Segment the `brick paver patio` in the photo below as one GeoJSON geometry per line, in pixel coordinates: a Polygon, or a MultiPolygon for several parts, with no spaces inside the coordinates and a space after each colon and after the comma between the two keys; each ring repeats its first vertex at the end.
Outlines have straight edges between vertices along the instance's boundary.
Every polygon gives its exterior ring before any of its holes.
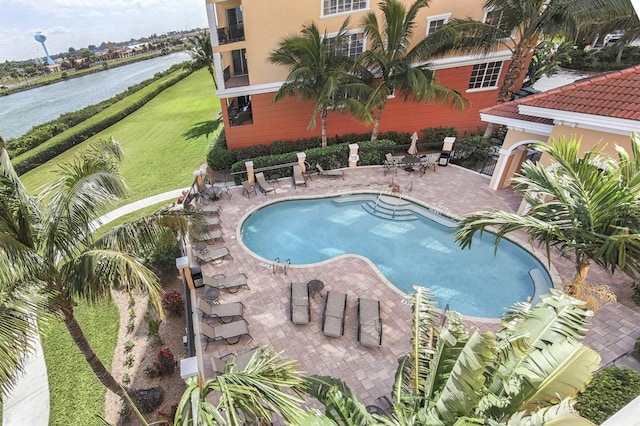
{"type": "MultiPolygon", "coordinates": [[[[212,342],[203,357],[206,377],[213,375],[209,358],[231,352],[240,353],[257,345],[268,345],[283,353],[284,357],[299,360],[301,370],[309,374],[328,375],[343,379],[355,392],[364,404],[373,404],[376,398],[390,393],[398,358],[410,349],[411,309],[403,300],[403,294],[387,281],[367,259],[354,256],[344,256],[309,267],[291,267],[286,275],[281,267],[274,275],[271,262],[260,259],[245,249],[239,241],[239,225],[243,217],[266,202],[284,198],[329,195],[343,195],[352,191],[369,191],[377,193],[382,189],[388,190],[392,179],[403,189],[412,184],[411,191],[406,193],[408,198],[421,202],[453,217],[493,207],[514,212],[522,199],[510,189],[495,191],[488,188],[489,178],[452,165],[447,167],[439,167],[422,177],[399,170],[397,174],[383,175],[382,167],[363,167],[345,170],[345,180],[316,176],[305,187],[294,188],[290,178],[281,178],[275,185],[277,194],[243,196],[241,187],[231,188],[232,198],[219,200],[223,210],[220,215],[225,242],[217,244],[229,247],[232,257],[217,265],[202,264],[203,272],[209,274],[223,273],[229,275],[244,273],[248,275],[251,290],[240,290],[237,294],[221,293],[220,302],[242,301],[245,305],[245,315],[253,339],[244,338],[236,345],[212,342]],[[289,319],[289,282],[308,282],[317,278],[325,282],[324,294],[328,289],[348,294],[345,335],[339,338],[325,337],[321,331],[323,298],[317,295],[312,301],[311,324],[294,326],[289,319]],[[382,302],[383,344],[380,348],[361,347],[356,339],[356,302],[358,297],[376,298],[382,302]]],[[[618,303],[607,305],[595,316],[585,343],[600,353],[603,367],[631,350],[640,333],[640,310],[631,299],[630,278],[620,275],[611,276],[594,265],[589,274],[589,281],[610,285],[618,297],[618,303]]],[[[572,277],[573,263],[554,257],[552,261],[553,268],[561,277],[572,277]]],[[[470,321],[470,327],[497,329],[497,320],[470,321]]],[[[197,289],[197,296],[202,296],[203,289],[197,289]]]]}

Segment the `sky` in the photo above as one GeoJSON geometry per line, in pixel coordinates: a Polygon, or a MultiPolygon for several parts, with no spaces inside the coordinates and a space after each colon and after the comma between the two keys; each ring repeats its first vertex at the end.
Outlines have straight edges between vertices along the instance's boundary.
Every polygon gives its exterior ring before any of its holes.
{"type": "Polygon", "coordinates": [[[0,62],[44,57],[42,46],[33,39],[36,32],[40,32],[46,36],[46,46],[50,55],[66,52],[72,47],[78,50],[92,44],[98,46],[103,42],[120,42],[172,31],[180,31],[208,27],[204,0],[42,0],[0,0],[0,62]]]}

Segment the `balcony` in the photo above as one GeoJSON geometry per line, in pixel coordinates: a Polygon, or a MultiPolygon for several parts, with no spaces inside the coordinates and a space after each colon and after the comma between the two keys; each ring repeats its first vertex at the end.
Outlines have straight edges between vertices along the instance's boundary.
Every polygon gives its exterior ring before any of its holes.
{"type": "Polygon", "coordinates": [[[225,89],[247,86],[249,85],[249,78],[248,74],[237,74],[231,75],[230,67],[226,67],[223,72],[224,80],[224,85],[225,89]]]}
{"type": "Polygon", "coordinates": [[[218,39],[219,45],[222,45],[235,42],[244,41],[245,37],[243,25],[232,25],[234,26],[223,27],[217,29],[218,39]]]}

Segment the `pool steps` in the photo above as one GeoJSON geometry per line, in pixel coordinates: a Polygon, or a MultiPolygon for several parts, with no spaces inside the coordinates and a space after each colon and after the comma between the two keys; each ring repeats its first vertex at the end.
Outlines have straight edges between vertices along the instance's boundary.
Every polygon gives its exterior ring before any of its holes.
{"type": "Polygon", "coordinates": [[[417,220],[416,214],[427,218],[446,227],[452,228],[457,226],[457,222],[430,209],[396,197],[383,195],[379,197],[375,194],[353,194],[334,199],[335,203],[358,202],[363,202],[362,208],[369,213],[384,219],[402,221],[417,220]]]}

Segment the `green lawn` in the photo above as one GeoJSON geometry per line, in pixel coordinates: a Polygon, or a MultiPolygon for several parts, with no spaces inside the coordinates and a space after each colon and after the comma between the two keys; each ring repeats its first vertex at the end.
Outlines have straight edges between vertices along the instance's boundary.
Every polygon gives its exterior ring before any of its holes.
{"type": "MultiPolygon", "coordinates": [[[[130,197],[123,204],[172,189],[189,186],[193,180],[193,173],[205,160],[205,155],[215,133],[221,130],[221,124],[217,127],[213,118],[218,117],[220,104],[215,95],[210,75],[204,69],[193,74],[162,93],[138,111],[86,142],[22,176],[22,181],[32,193],[55,178],[54,165],[61,161],[68,160],[91,141],[112,136],[123,146],[126,158],[121,167],[121,172],[131,189],[130,197]]],[[[43,347],[47,364],[51,395],[51,425],[82,425],[101,424],[94,414],[102,413],[105,390],[95,377],[61,322],[50,324],[43,342],[43,347]]],[[[119,322],[118,312],[113,304],[91,307],[80,304],[77,309],[78,320],[98,354],[109,369],[116,346],[119,322]]],[[[143,212],[152,213],[159,206],[148,206],[143,212]]],[[[124,219],[105,225],[111,227],[121,223],[124,219]]]]}
{"type": "Polygon", "coordinates": [[[121,166],[121,172],[132,191],[124,204],[172,189],[189,186],[193,180],[193,171],[204,162],[207,150],[214,135],[221,130],[222,123],[213,120],[219,116],[220,101],[216,98],[210,75],[204,70],[200,70],[163,92],[142,108],[121,121],[83,143],[22,176],[22,181],[30,191],[34,192],[55,178],[53,171],[55,164],[67,160],[92,141],[113,136],[122,146],[126,157],[121,166]]]}

